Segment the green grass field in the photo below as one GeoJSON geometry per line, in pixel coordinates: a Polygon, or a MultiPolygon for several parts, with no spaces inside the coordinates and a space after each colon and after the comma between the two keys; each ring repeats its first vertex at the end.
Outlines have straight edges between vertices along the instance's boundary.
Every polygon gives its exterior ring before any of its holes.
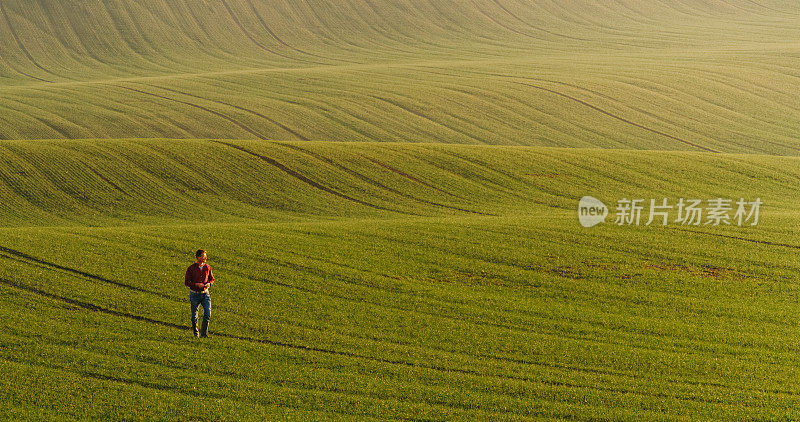
{"type": "Polygon", "coordinates": [[[617,420],[793,420],[800,417],[799,219],[800,143],[798,84],[800,7],[778,0],[679,1],[357,0],[52,1],[0,0],[0,420],[9,420],[617,420]],[[679,198],[763,200],[758,225],[686,225],[644,225],[616,225],[613,208],[622,198],[678,202],[679,198]],[[183,275],[197,248],[206,248],[217,282],[212,289],[211,339],[193,339],[183,275]],[[587,229],[578,224],[577,201],[589,194],[613,209],[605,223],[587,229]]]}

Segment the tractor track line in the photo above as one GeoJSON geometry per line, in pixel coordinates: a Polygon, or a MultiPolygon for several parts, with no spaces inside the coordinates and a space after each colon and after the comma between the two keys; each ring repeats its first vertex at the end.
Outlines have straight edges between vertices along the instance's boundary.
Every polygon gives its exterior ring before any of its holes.
{"type": "MultiPolygon", "coordinates": [[[[135,291],[143,293],[155,295],[173,301],[178,301],[174,297],[164,294],[150,291],[120,282],[108,279],[104,277],[89,273],[46,261],[7,247],[0,246],[0,250],[6,254],[6,258],[11,259],[29,265],[35,265],[50,270],[55,269],[67,272],[93,280],[135,291]]],[[[4,257],[2,254],[0,257],[4,257]]]]}
{"type": "MultiPolygon", "coordinates": [[[[328,57],[308,52],[292,46],[279,37],[277,35],[269,26],[262,16],[257,10],[255,6],[251,0],[244,0],[249,5],[251,10],[264,28],[277,42],[294,51],[303,54],[321,59],[336,61],[340,61],[348,63],[357,64],[358,62],[342,59],[335,59],[328,57]]],[[[313,62],[318,64],[325,65],[325,63],[321,63],[313,62]]]]}
{"type": "Polygon", "coordinates": [[[109,179],[94,168],[89,165],[88,163],[82,162],[83,166],[90,171],[104,182],[112,187],[123,195],[129,198],[133,198],[133,196],[122,188],[117,184],[109,179]]]}
{"type": "Polygon", "coordinates": [[[67,372],[78,375],[82,377],[105,381],[110,381],[128,385],[135,385],[140,387],[162,391],[166,391],[180,393],[200,398],[209,397],[213,397],[219,399],[224,399],[228,398],[224,394],[205,391],[193,391],[181,389],[144,381],[111,376],[85,370],[73,370],[55,365],[39,361],[34,363],[13,357],[4,356],[0,358],[12,362],[19,364],[38,366],[47,369],[67,372]]]}
{"type": "MultiPolygon", "coordinates": [[[[554,36],[578,41],[592,42],[593,40],[589,38],[576,37],[555,32],[536,26],[532,25],[527,21],[512,12],[503,5],[500,1],[496,0],[492,0],[494,3],[510,16],[521,23],[534,29],[554,36]]],[[[616,44],[625,45],[632,45],[624,42],[615,41],[616,44]]]]}
{"type": "MultiPolygon", "coordinates": [[[[475,325],[488,326],[530,334],[571,340],[617,346],[625,346],[648,351],[654,351],[674,353],[687,353],[686,349],[677,348],[667,349],[659,347],[652,347],[639,344],[633,345],[619,341],[613,341],[577,335],[569,335],[553,330],[536,330],[511,322],[492,322],[478,319],[466,320],[461,320],[475,325]]],[[[278,265],[323,277],[331,275],[315,268],[296,264],[286,265],[278,261],[273,261],[278,265]]],[[[348,284],[385,291],[389,293],[398,293],[392,290],[376,286],[361,283],[354,279],[334,274],[334,278],[348,284]]],[[[551,316],[537,312],[533,313],[509,310],[505,312],[540,319],[556,320],[551,316]]],[[[571,323],[585,322],[604,331],[609,330],[601,324],[583,320],[569,319],[571,323]]],[[[632,334],[643,334],[641,331],[627,329],[622,331],[632,334]]],[[[312,291],[315,295],[330,296],[329,294],[319,291],[312,291]]],[[[307,288],[295,286],[286,286],[307,292],[307,288]]],[[[446,300],[438,300],[449,305],[460,305],[446,300]]],[[[660,337],[665,337],[659,333],[654,334],[649,332],[644,334],[653,335],[660,337]]],[[[458,320],[446,315],[437,315],[447,319],[458,320]]],[[[415,313],[426,314],[420,311],[415,313]]],[[[460,257],[465,255],[456,254],[460,257]]],[[[442,251],[446,249],[436,249],[442,251]]],[[[472,257],[472,259],[481,259],[472,257]]]]}
{"type": "Polygon", "coordinates": [[[227,10],[227,11],[234,22],[243,34],[262,50],[293,61],[298,61],[320,65],[325,65],[325,63],[294,57],[288,56],[273,50],[265,46],[254,37],[244,26],[234,12],[226,0],[221,0],[222,3],[227,10]]]}
{"type": "MultiPolygon", "coordinates": [[[[11,22],[4,5],[5,1],[0,1],[0,11],[3,15],[9,28],[9,30],[16,43],[21,50],[25,55],[34,65],[48,74],[58,77],[58,76],[40,65],[33,57],[28,50],[21,41],[18,35],[11,22]]],[[[30,75],[25,74],[25,75],[33,78],[43,82],[48,82],[50,83],[54,81],[47,80],[30,75]]],[[[25,73],[19,72],[23,74],[25,73]]]]}
{"type": "Polygon", "coordinates": [[[289,168],[283,164],[269,157],[258,154],[243,147],[234,144],[221,141],[212,140],[211,142],[221,144],[240,151],[260,159],[277,168],[297,179],[313,187],[343,199],[369,207],[377,209],[409,215],[420,215],[418,214],[388,208],[361,200],[342,193],[327,186],[321,184],[307,177],[296,171],[289,168]]]}
{"type": "MultiPolygon", "coordinates": [[[[550,363],[506,356],[481,353],[475,354],[433,346],[427,346],[389,339],[379,339],[368,337],[355,336],[347,333],[337,333],[341,335],[358,339],[389,343],[403,347],[428,349],[437,352],[454,354],[472,358],[478,358],[538,367],[591,374],[614,376],[635,380],[639,377],[634,373],[593,368],[550,363]]],[[[367,304],[387,309],[414,313],[447,319],[459,322],[468,322],[475,325],[481,325],[512,330],[517,330],[528,333],[544,335],[550,335],[551,333],[529,330],[519,327],[496,323],[468,320],[458,317],[433,313],[373,302],[347,296],[317,291],[300,286],[296,286],[270,279],[255,279],[245,274],[234,271],[228,270],[226,272],[251,280],[313,294],[321,294],[328,297],[340,299],[362,304],[367,304]]],[[[679,379],[665,380],[675,384],[721,388],[740,391],[753,389],[737,387],[715,382],[695,381],[679,379]]],[[[775,390],[770,392],[793,395],[798,395],[798,393],[775,390]]],[[[308,328],[301,326],[297,325],[302,328],[308,328]]]]}
{"type": "Polygon", "coordinates": [[[710,236],[714,236],[736,240],[744,241],[754,243],[772,246],[776,246],[794,249],[800,249],[800,245],[794,245],[786,243],[774,242],[762,240],[745,238],[741,237],[701,231],[688,230],[679,228],[674,228],[670,227],[670,229],[695,234],[701,234],[710,236]]]}
{"type": "Polygon", "coordinates": [[[465,199],[457,195],[432,185],[411,175],[393,167],[392,167],[373,158],[362,155],[365,158],[373,163],[390,171],[406,178],[410,180],[443,193],[450,196],[461,199],[465,199]]]}
{"type": "Polygon", "coordinates": [[[516,191],[505,186],[471,168],[470,163],[466,165],[461,165],[464,161],[468,162],[468,160],[447,161],[449,157],[437,157],[425,154],[418,157],[419,160],[431,165],[444,171],[458,175],[491,191],[496,192],[500,192],[505,195],[515,197],[521,200],[528,200],[531,198],[521,194],[516,191]]]}
{"type": "MultiPolygon", "coordinates": [[[[546,187],[538,185],[524,178],[517,176],[510,172],[493,168],[487,163],[475,158],[463,156],[456,152],[445,149],[439,149],[439,151],[472,164],[483,167],[498,174],[502,175],[527,186],[538,190],[543,193],[572,201],[574,198],[552,190],[546,190],[546,187]]],[[[571,207],[548,204],[540,201],[533,201],[537,203],[555,208],[572,210],[571,207]]],[[[430,151],[434,148],[427,147],[430,151]]]]}
{"type": "MultiPolygon", "coordinates": [[[[30,78],[36,80],[47,83],[52,83],[52,81],[46,80],[32,75],[28,73],[24,72],[13,65],[7,60],[1,56],[0,55],[0,60],[1,60],[12,70],[20,74],[30,78]]],[[[8,87],[4,87],[4,89],[6,88],[8,87]]]]}
{"type": "MultiPolygon", "coordinates": [[[[218,399],[230,399],[224,393],[209,393],[205,391],[196,391],[179,388],[143,381],[117,377],[81,370],[75,370],[43,362],[31,362],[13,357],[5,356],[0,359],[19,364],[39,367],[51,370],[67,372],[87,378],[116,382],[127,385],[134,385],[145,388],[189,395],[195,397],[212,397],[218,399]]],[[[267,382],[271,386],[278,389],[331,394],[362,398],[366,397],[380,401],[397,400],[397,397],[383,396],[374,392],[345,391],[334,387],[314,386],[306,386],[301,383],[288,381],[284,383],[267,382]]],[[[455,409],[467,411],[474,410],[482,410],[459,403],[450,403],[440,400],[430,401],[416,400],[415,403],[433,404],[450,409],[455,409]]],[[[350,416],[362,416],[364,415],[333,410],[326,410],[326,412],[350,416]]],[[[259,405],[260,402],[245,398],[237,398],[233,401],[242,401],[253,404],[259,405]]],[[[428,421],[438,421],[426,419],[406,418],[400,417],[399,420],[428,421]]],[[[218,378],[225,379],[234,377],[227,374],[213,374],[218,378]]],[[[253,383],[257,381],[245,378],[244,382],[253,383]]],[[[291,407],[277,402],[277,406],[291,407]]],[[[73,349],[82,351],[86,349],[73,349]]],[[[504,413],[513,413],[509,411],[504,413]]],[[[243,381],[239,379],[235,381],[243,381]]]]}
{"type": "MultiPolygon", "coordinates": [[[[202,97],[192,94],[156,85],[139,83],[149,87],[156,88],[191,97],[227,106],[241,110],[259,117],[279,127],[300,139],[304,141],[312,141],[310,139],[289,127],[265,115],[250,109],[232,104],[217,100],[202,97]]],[[[256,135],[261,139],[267,139],[260,135],[256,135]]]]}
{"type": "Polygon", "coordinates": [[[213,114],[230,122],[260,139],[265,139],[263,136],[242,123],[222,113],[215,111],[203,106],[189,102],[180,100],[173,98],[137,89],[115,84],[109,84],[112,86],[146,95],[170,101],[176,102],[196,108],[207,112],[213,114]]]}
{"type": "Polygon", "coordinates": [[[436,206],[480,215],[491,216],[499,216],[496,214],[492,214],[466,209],[422,199],[387,186],[373,179],[347,167],[329,158],[295,145],[283,143],[277,143],[275,144],[299,151],[342,170],[372,185],[400,196],[424,203],[436,206]]]}
{"type": "Polygon", "coordinates": [[[513,83],[537,89],[563,97],[576,102],[615,119],[639,128],[674,140],[679,142],[708,152],[719,153],[720,151],[705,147],[667,133],[649,127],[632,121],[607,111],[582,100],[564,93],[554,90],[536,85],[517,81],[510,81],[513,83]]]}
{"type": "MultiPolygon", "coordinates": [[[[575,389],[584,389],[615,394],[628,394],[647,397],[716,404],[724,404],[723,399],[714,399],[685,395],[669,394],[662,392],[646,392],[630,389],[610,387],[599,387],[593,385],[534,378],[526,376],[507,374],[493,374],[465,368],[449,367],[442,365],[408,361],[400,359],[382,358],[359,353],[267,339],[262,339],[214,331],[213,336],[298,350],[367,361],[382,364],[401,366],[447,374],[455,374],[464,376],[489,378],[555,387],[575,389]]],[[[168,328],[178,329],[184,331],[189,331],[190,327],[106,308],[93,304],[61,296],[0,277],[0,283],[18,289],[22,290],[88,310],[148,323],[168,328]]]]}
{"type": "Polygon", "coordinates": [[[534,39],[539,41],[546,42],[550,41],[545,38],[535,36],[508,26],[489,14],[481,8],[475,0],[471,0],[475,10],[479,11],[484,17],[488,19],[495,24],[502,28],[522,36],[534,39]]]}
{"type": "MultiPolygon", "coordinates": [[[[473,136],[469,132],[462,130],[453,127],[426,115],[393,99],[386,98],[374,95],[368,95],[372,98],[391,105],[419,118],[429,122],[436,126],[441,127],[464,137],[469,138],[481,144],[486,143],[483,139],[473,136]]],[[[394,95],[400,95],[399,93],[394,95]]],[[[406,97],[404,98],[408,99],[410,98],[406,97]]]]}
{"type": "MultiPolygon", "coordinates": [[[[512,83],[529,87],[545,91],[571,100],[593,109],[603,114],[623,122],[653,133],[670,138],[677,141],[709,152],[716,153],[720,152],[683,139],[632,121],[607,111],[580,99],[561,92],[533,84],[510,80],[512,83]]],[[[555,83],[589,91],[607,98],[611,98],[603,94],[572,84],[563,82],[540,79],[541,81],[555,83]]],[[[509,79],[536,79],[534,78],[526,78],[494,73],[474,72],[469,72],[483,75],[494,76],[509,79]]],[[[451,74],[436,72],[430,72],[448,76],[452,76],[451,74]]]]}

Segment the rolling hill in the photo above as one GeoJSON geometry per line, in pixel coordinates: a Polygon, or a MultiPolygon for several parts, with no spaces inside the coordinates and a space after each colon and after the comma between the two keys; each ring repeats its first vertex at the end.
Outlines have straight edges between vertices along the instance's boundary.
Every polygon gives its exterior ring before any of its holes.
{"type": "Polygon", "coordinates": [[[4,418],[36,419],[56,415],[60,418],[147,419],[402,418],[425,419],[632,418],[683,417],[772,418],[790,415],[798,392],[795,308],[798,236],[797,158],[723,154],[420,144],[178,140],[50,141],[3,141],[2,214],[0,265],[4,418]],[[617,226],[612,221],[587,231],[577,224],[573,199],[589,193],[611,204],[624,197],[761,197],[766,204],[758,226],[617,226]],[[209,245],[210,260],[220,281],[214,293],[212,340],[192,343],[186,323],[185,292],[179,277],[196,245],[209,245]]]}
{"type": "Polygon", "coordinates": [[[87,138],[228,138],[290,140],[427,142],[680,150],[797,155],[797,64],[798,8],[793,3],[764,1],[612,2],[579,1],[564,5],[546,0],[530,3],[513,0],[427,1],[208,1],[200,4],[160,1],[113,1],[61,2],[3,1],[0,20],[0,139],[87,138]]]}
{"type": "Polygon", "coordinates": [[[203,0],[195,2],[156,0],[0,0],[0,420],[679,420],[793,420],[798,415],[798,282],[800,104],[797,98],[800,6],[784,0],[569,1],[533,0],[203,0]],[[580,227],[575,206],[587,194],[613,208],[627,198],[677,203],[682,199],[764,201],[758,224],[681,224],[672,210],[668,224],[631,224],[616,224],[614,212],[595,228],[580,227]],[[202,246],[218,280],[213,289],[211,339],[192,338],[183,273],[202,246]]]}

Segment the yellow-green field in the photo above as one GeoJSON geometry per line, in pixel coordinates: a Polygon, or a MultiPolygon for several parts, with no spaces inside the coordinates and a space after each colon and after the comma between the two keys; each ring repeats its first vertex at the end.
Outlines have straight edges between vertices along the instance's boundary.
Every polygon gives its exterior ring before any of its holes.
{"type": "Polygon", "coordinates": [[[515,0],[293,1],[217,0],[196,4],[160,0],[72,2],[5,0],[0,8],[0,139],[77,138],[224,138],[290,140],[432,142],[579,147],[704,150],[744,153],[797,154],[799,105],[797,98],[800,30],[797,4],[775,1],[699,1],[637,2],[625,1],[528,2],[515,0]]]}
{"type": "Polygon", "coordinates": [[[790,1],[734,0],[722,1],[324,0],[82,1],[0,0],[0,419],[7,420],[630,420],[793,420],[800,417],[800,260],[800,196],[800,99],[800,6],[790,1]],[[680,224],[646,224],[649,199],[675,204],[681,199],[763,200],[758,224],[680,224]],[[193,339],[183,275],[197,248],[206,248],[217,281],[212,290],[211,338],[193,339]],[[613,209],[604,223],[588,229],[578,224],[578,200],[589,194],[613,209]],[[646,200],[640,225],[615,225],[614,207],[624,198],[646,200]]]}

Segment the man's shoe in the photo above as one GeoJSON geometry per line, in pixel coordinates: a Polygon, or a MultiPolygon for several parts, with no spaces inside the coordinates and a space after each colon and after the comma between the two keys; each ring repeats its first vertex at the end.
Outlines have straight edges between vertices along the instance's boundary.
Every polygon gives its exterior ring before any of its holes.
{"type": "Polygon", "coordinates": [[[208,323],[204,321],[202,325],[202,327],[200,331],[200,337],[203,338],[207,338],[208,336],[208,323]]]}
{"type": "Polygon", "coordinates": [[[197,322],[193,322],[193,329],[194,337],[199,337],[200,335],[198,327],[197,322]]]}

